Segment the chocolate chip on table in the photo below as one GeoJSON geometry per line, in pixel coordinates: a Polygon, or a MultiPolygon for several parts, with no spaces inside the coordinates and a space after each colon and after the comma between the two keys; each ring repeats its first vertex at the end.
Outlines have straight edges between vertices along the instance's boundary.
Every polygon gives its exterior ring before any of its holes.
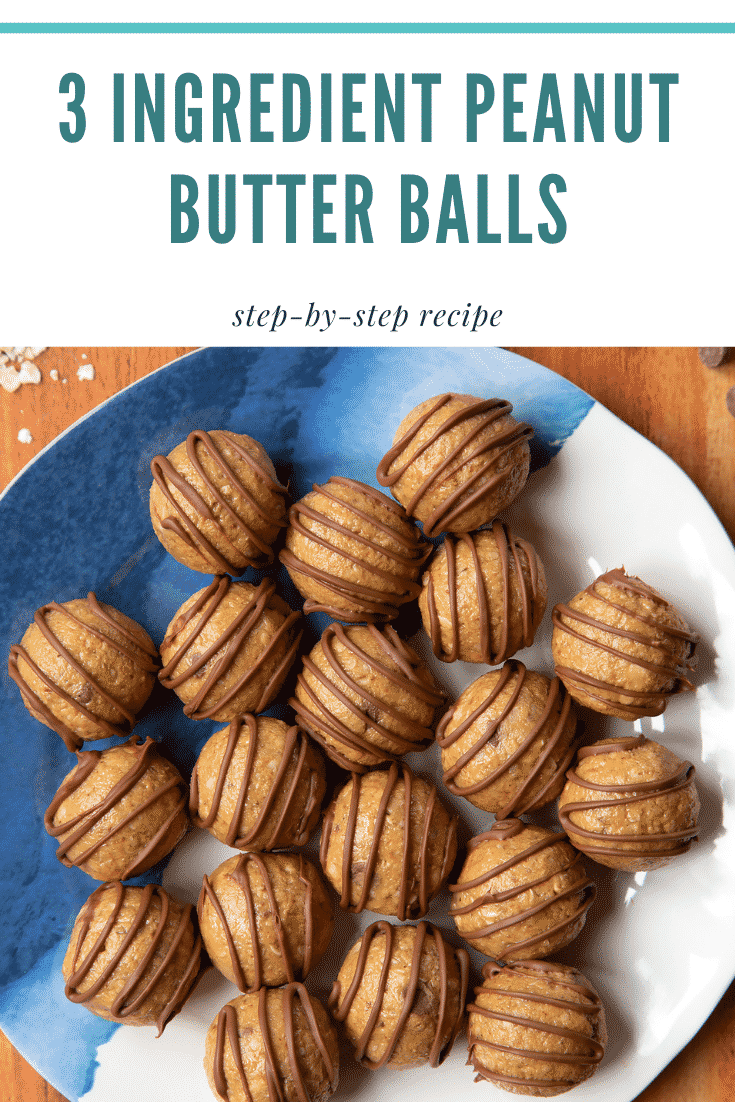
{"type": "Polygon", "coordinates": [[[707,347],[698,349],[698,354],[701,362],[706,366],[710,368],[720,367],[727,362],[730,356],[731,348],[713,348],[707,347]]]}
{"type": "Polygon", "coordinates": [[[728,390],[726,397],[726,402],[727,408],[730,414],[735,418],[735,385],[728,390]]]}

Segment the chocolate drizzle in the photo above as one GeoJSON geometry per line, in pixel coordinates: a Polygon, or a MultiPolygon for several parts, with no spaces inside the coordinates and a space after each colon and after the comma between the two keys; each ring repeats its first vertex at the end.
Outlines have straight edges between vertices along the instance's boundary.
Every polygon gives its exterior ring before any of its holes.
{"type": "MultiPolygon", "coordinates": [[[[161,527],[172,532],[210,565],[215,573],[240,573],[246,565],[260,567],[273,561],[273,554],[269,543],[262,538],[264,531],[271,527],[277,529],[285,527],[285,522],[268,514],[254,496],[239,480],[234,470],[221,453],[209,433],[199,430],[189,433],[185,444],[187,457],[204,487],[217,504],[219,517],[193,485],[175,469],[168,458],[160,455],[151,460],[151,469],[155,482],[174,513],[161,521],[161,527]],[[247,523],[206,473],[197,455],[197,445],[204,450],[220,473],[222,480],[232,486],[241,499],[240,508],[253,511],[260,522],[260,533],[247,523]],[[217,527],[219,537],[229,549],[229,559],[207,539],[194,521],[190,518],[170,487],[174,488],[201,518],[217,527]],[[248,556],[230,539],[224,527],[223,516],[238,530],[241,537],[255,546],[256,553],[248,556]]],[[[232,436],[227,435],[226,442],[270,493],[286,495],[287,489],[272,478],[262,465],[232,436]]]]}
{"type": "MultiPolygon", "coordinates": [[[[279,907],[269,867],[279,856],[264,858],[255,852],[246,852],[237,858],[234,868],[226,874],[240,889],[243,897],[242,908],[234,912],[238,927],[238,937],[242,937],[241,927],[246,919],[250,938],[254,976],[252,983],[248,984],[224,909],[208,877],[204,876],[197,907],[197,914],[201,925],[205,901],[211,906],[226,942],[235,986],[242,992],[255,992],[266,983],[263,971],[262,956],[255,901],[250,879],[250,865],[255,867],[268,900],[269,910],[263,915],[271,918],[274,938],[268,937],[269,949],[273,948],[273,939],[277,945],[287,982],[305,978],[311,969],[314,944],[312,901],[312,884],[305,872],[305,862],[303,856],[298,855],[299,871],[298,876],[304,892],[303,906],[304,934],[303,962],[300,968],[294,962],[284,928],[279,916],[279,907]]],[[[285,859],[296,861],[296,856],[282,855],[285,859]]]]}
{"type": "Polygon", "coordinates": [[[295,697],[288,700],[301,723],[334,761],[343,768],[358,772],[411,751],[423,750],[433,742],[433,729],[414,720],[402,710],[354,679],[337,656],[335,646],[336,641],[354,658],[357,666],[364,665],[377,676],[371,682],[376,689],[375,681],[384,677],[400,692],[434,709],[438,708],[444,699],[443,693],[432,688],[427,676],[421,674],[420,659],[389,625],[380,630],[372,624],[365,627],[385,659],[382,663],[367,652],[357,641],[359,630],[345,630],[341,624],[331,624],[325,630],[318,645],[325,660],[336,676],[336,683],[317,667],[309,656],[304,657],[303,667],[328,695],[333,696],[376,737],[376,741],[352,730],[336,716],[308,683],[302,671],[298,676],[298,686],[310,705],[295,697]],[[379,717],[393,720],[401,725],[402,734],[390,729],[379,717]],[[355,761],[355,754],[369,757],[367,764],[355,761]],[[348,697],[345,688],[358,695],[359,703],[348,697]]]}
{"type": "MultiPolygon", "coordinates": [[[[456,849],[457,815],[450,816],[444,842],[442,862],[439,876],[433,886],[430,881],[429,844],[430,837],[436,837],[436,827],[433,823],[434,809],[442,807],[434,787],[426,782],[430,790],[426,806],[423,810],[423,829],[417,854],[412,853],[411,816],[412,787],[415,779],[407,765],[400,764],[401,776],[399,781],[399,764],[394,762],[387,771],[379,771],[379,775],[386,779],[373,826],[369,855],[364,868],[362,888],[356,905],[351,903],[351,878],[354,858],[353,854],[359,821],[362,835],[367,824],[364,816],[360,817],[361,785],[366,776],[376,776],[375,772],[365,775],[354,773],[348,783],[352,785],[349,810],[345,830],[341,864],[342,876],[340,908],[358,914],[367,907],[378,857],[381,838],[386,823],[389,803],[393,794],[401,783],[403,787],[403,817],[400,859],[401,877],[395,915],[401,920],[418,918],[425,914],[432,899],[439,891],[450,871],[456,849]],[[409,890],[415,887],[416,898],[411,902],[409,890]]],[[[325,814],[320,845],[320,860],[325,872],[336,809],[336,798],[325,814]]]]}
{"type": "MultiPolygon", "coordinates": [[[[88,1003],[95,999],[124,960],[128,948],[139,933],[153,917],[152,899],[155,895],[159,901],[160,909],[151,943],[139,963],[106,1010],[106,1015],[121,1023],[138,1012],[163,979],[188,929],[192,927],[192,905],[184,905],[167,949],[150,974],[149,969],[163,943],[170,921],[171,899],[163,888],[150,884],[143,887],[126,887],[117,881],[101,885],[88,899],[80,915],[81,924],[78,932],[74,956],[65,988],[65,996],[74,1003],[88,1003]],[[99,953],[104,951],[107,940],[115,925],[129,892],[140,898],[137,912],[121,940],[116,951],[94,983],[84,991],[77,990],[94,965],[99,953]],[[80,961],[82,946],[93,921],[96,908],[102,896],[111,890],[115,893],[114,903],[104,927],[84,958],[80,961]]],[[[156,1020],[159,1037],[169,1020],[180,1011],[202,971],[202,939],[194,930],[195,936],[188,962],[172,994],[160,1011],[156,1020]]]]}
{"type": "Polygon", "coordinates": [[[475,793],[483,791],[505,776],[530,749],[550,719],[554,717],[543,749],[527,775],[520,783],[507,804],[496,813],[499,820],[505,820],[543,806],[572,761],[575,750],[574,741],[564,750],[563,741],[572,710],[571,699],[557,676],[551,681],[543,711],[520,744],[500,766],[472,785],[460,786],[454,779],[489,742],[496,739],[502,725],[510,716],[518,701],[528,673],[526,665],[515,659],[505,663],[499,673],[491,691],[474,711],[448,735],[447,729],[457,711],[456,703],[444,716],[437,727],[436,740],[442,751],[452,747],[487,712],[515,678],[509,698],[497,718],[486,717],[484,729],[473,744],[443,774],[443,782],[450,792],[470,799],[475,793]],[[533,791],[546,765],[561,750],[547,781],[538,791],[533,791]]]}
{"type": "MultiPolygon", "coordinates": [[[[567,773],[568,781],[587,791],[600,794],[600,798],[574,802],[559,802],[559,819],[566,832],[574,836],[574,844],[592,857],[602,856],[620,858],[642,856],[647,859],[667,859],[687,852],[697,837],[696,823],[684,829],[668,831],[664,833],[604,834],[578,826],[571,817],[574,812],[596,812],[605,808],[620,809],[621,805],[625,805],[674,794],[694,784],[695,766],[684,760],[675,772],[669,776],[648,781],[638,781],[628,784],[598,784],[583,778],[572,768],[567,773]]],[[[578,753],[578,760],[602,754],[635,750],[650,742],[643,735],[581,747],[578,753]]]]}
{"type": "MultiPolygon", "coordinates": [[[[586,874],[582,861],[582,855],[568,845],[569,854],[561,865],[534,879],[524,881],[511,888],[501,891],[487,890],[465,906],[450,905],[448,914],[453,917],[470,914],[486,905],[498,904],[514,899],[525,892],[530,892],[541,901],[522,911],[478,929],[461,931],[463,937],[470,942],[489,937],[501,931],[509,930],[535,916],[542,915],[560,901],[579,895],[581,899],[572,913],[535,936],[512,943],[503,951],[503,959],[511,959],[550,938],[560,937],[556,947],[569,942],[562,940],[586,914],[596,895],[595,884],[586,874]],[[561,892],[555,886],[558,877],[572,874],[576,879],[561,892]],[[549,894],[543,896],[544,885],[549,894]]],[[[510,869],[517,868],[534,855],[568,840],[565,835],[551,833],[475,878],[448,886],[450,892],[456,894],[480,887],[510,869]]],[[[471,839],[468,845],[468,854],[488,839],[502,841],[520,834],[526,827],[518,819],[497,822],[490,830],[471,839]]]]}
{"type": "Polygon", "coordinates": [[[477,426],[472,427],[423,481],[406,505],[406,514],[414,516],[424,496],[455,478],[461,469],[479,457],[483,457],[481,465],[461,486],[450,492],[423,522],[425,536],[433,537],[446,530],[451,531],[463,526],[463,517],[475,504],[498,488],[512,469],[506,464],[500,465],[503,459],[513,448],[535,435],[530,425],[513,421],[490,437],[475,443],[494,423],[511,414],[513,404],[501,399],[473,399],[472,403],[450,414],[404,463],[392,470],[393,465],[419,434],[431,417],[454,398],[464,397],[451,392],[440,396],[383,457],[377,469],[377,482],[392,489],[409,468],[446,433],[469,420],[478,418],[477,426]],[[461,452],[474,444],[472,452],[462,459],[461,452]]]}
{"type": "Polygon", "coordinates": [[[210,830],[219,814],[228,774],[244,725],[247,729],[247,753],[235,806],[223,842],[237,849],[247,849],[256,841],[260,832],[264,830],[275,804],[283,795],[284,780],[289,768],[293,763],[293,773],[284,798],[265,841],[258,843],[257,848],[266,851],[291,844],[302,845],[308,840],[309,828],[318,800],[313,768],[309,761],[309,748],[307,735],[296,726],[291,726],[285,734],[282,754],[273,779],[270,791],[251,827],[246,833],[240,835],[242,817],[251,782],[259,740],[257,718],[250,713],[234,719],[229,726],[227,744],[222,758],[209,812],[204,819],[199,816],[199,760],[195,765],[191,777],[189,809],[194,825],[210,830]],[[288,819],[302,800],[295,831],[289,827],[288,819]],[[304,786],[308,781],[308,789],[304,796],[304,786]]]}
{"type": "Polygon", "coordinates": [[[133,747],[138,751],[129,769],[98,803],[87,808],[68,820],[55,824],[55,816],[64,803],[96,769],[103,755],[111,751],[77,751],[78,764],[71,775],[63,782],[44,815],[44,826],[50,837],[63,839],[56,852],[57,858],[67,867],[81,867],[116,835],[124,834],[134,821],[171,791],[178,788],[181,795],[156,831],[119,875],[120,881],[138,875],[150,867],[149,858],[169,832],[177,818],[182,817],[182,829],[169,848],[173,846],[186,831],[186,788],[182,778],[171,765],[172,776],[159,787],[153,789],[106,831],[96,842],[91,843],[74,857],[69,856],[70,849],[83,839],[148,773],[152,757],[157,754],[157,744],[150,737],[140,743],[134,738],[124,745],[133,747]]]}
{"type": "Polygon", "coordinates": [[[18,686],[25,705],[37,718],[61,737],[67,749],[73,751],[82,746],[84,740],[75,730],[56,717],[51,710],[28,685],[19,669],[19,659],[25,662],[50,693],[72,708],[98,729],[97,738],[129,735],[135,723],[135,715],[122,703],[105,690],[99,682],[63,645],[48,625],[47,618],[51,612],[64,614],[83,632],[115,650],[140,670],[151,674],[158,670],[158,653],[152,643],[148,644],[107,613],[91,591],[86,598],[88,609],[93,616],[122,636],[125,642],[121,642],[78,617],[65,605],[51,602],[34,612],[34,624],[62,661],[66,662],[84,681],[85,702],[77,699],[58,686],[33,660],[22,645],[11,645],[8,666],[8,673],[18,686]],[[96,715],[86,706],[96,694],[122,715],[120,724],[115,724],[96,715]]]}
{"type": "Polygon", "coordinates": [[[648,690],[635,690],[566,666],[556,665],[556,672],[574,695],[575,690],[604,708],[612,703],[622,717],[634,720],[647,715],[660,714],[658,703],[662,697],[692,690],[694,686],[687,676],[694,666],[691,661],[699,636],[685,627],[679,628],[657,621],[603,596],[599,589],[600,582],[645,599],[664,609],[672,608],[668,601],[640,579],[626,575],[624,569],[616,568],[600,576],[583,591],[611,610],[611,618],[620,613],[653,631],[628,630],[608,624],[602,614],[592,616],[560,603],[553,608],[552,620],[555,631],[566,633],[584,646],[611,656],[613,661],[622,661],[650,672],[659,680],[659,686],[648,690]],[[648,659],[631,654],[622,647],[591,638],[574,627],[575,623],[595,629],[615,638],[644,646],[660,653],[660,660],[648,659]],[[680,656],[683,643],[686,653],[680,656]],[[620,696],[633,699],[619,700],[620,696]]]}
{"type": "Polygon", "coordinates": [[[462,533],[456,537],[447,536],[434,562],[438,563],[442,554],[446,554],[448,598],[451,642],[448,651],[443,646],[440,619],[436,601],[434,573],[431,564],[427,572],[427,602],[430,638],[434,655],[444,662],[455,662],[461,655],[461,634],[458,585],[462,585],[463,592],[473,584],[464,577],[458,579],[456,561],[459,540],[468,548],[474,569],[474,583],[477,599],[476,620],[480,637],[479,652],[471,660],[497,666],[522,647],[531,646],[544,609],[539,604],[540,580],[540,563],[531,543],[513,535],[505,524],[495,520],[490,529],[474,533],[462,533]],[[478,547],[491,533],[494,538],[499,558],[502,578],[502,607],[498,617],[501,625],[498,639],[493,638],[491,628],[492,608],[483,573],[478,547]],[[521,641],[511,638],[510,627],[512,608],[511,582],[514,577],[521,606],[521,641]],[[528,579],[521,568],[524,557],[527,565],[528,579]]]}
{"type": "Polygon", "coordinates": [[[255,627],[275,592],[275,585],[269,578],[261,581],[246,604],[212,645],[201,654],[197,655],[181,673],[174,673],[228,593],[232,580],[228,575],[214,577],[211,584],[200,592],[186,613],[176,617],[161,645],[162,652],[173,638],[198,617],[197,625],[157,676],[163,685],[174,690],[194,675],[221,651],[221,656],[214,662],[201,687],[192,700],[184,706],[184,713],[194,719],[210,719],[227,706],[261,671],[284,639],[288,650],[267,682],[252,710],[259,713],[270,703],[295,657],[301,636],[300,630],[289,646],[287,637],[301,613],[292,611],[287,615],[253,665],[247,667],[233,685],[207,706],[202,706],[210,691],[229,672],[248,636],[255,627]]]}
{"type": "Polygon", "coordinates": [[[462,1022],[469,975],[469,957],[466,951],[448,946],[437,929],[424,921],[413,927],[415,934],[409,978],[403,992],[403,1003],[393,1031],[379,1060],[370,1060],[365,1054],[375,1027],[382,1013],[397,927],[385,921],[378,921],[369,926],[362,935],[353,978],[343,997],[340,980],[335,980],[328,1002],[331,1013],[336,1020],[342,1022],[347,1018],[364,976],[370,949],[374,939],[382,935],[385,945],[379,983],[372,1008],[363,1032],[356,1043],[355,1058],[360,1064],[374,1071],[389,1063],[396,1049],[413,1008],[418,991],[421,961],[427,938],[433,938],[437,955],[441,987],[435,1032],[428,1058],[430,1067],[439,1066],[449,1054],[462,1022]],[[448,954],[452,954],[460,971],[460,986],[456,1008],[452,1007],[448,979],[448,954]]]}
{"type": "Polygon", "coordinates": [[[340,509],[350,512],[365,526],[376,529],[387,537],[387,545],[359,531],[354,531],[336,519],[308,504],[305,498],[291,506],[289,517],[291,529],[330,556],[344,559],[347,574],[354,573],[354,567],[375,579],[372,585],[362,584],[319,567],[297,556],[287,547],[281,550],[279,558],[291,575],[299,574],[325,588],[339,600],[332,604],[306,598],[304,613],[322,611],[344,622],[386,622],[395,618],[401,605],[416,598],[422,588],[417,580],[418,570],[431,551],[431,545],[425,545],[418,531],[406,517],[402,508],[385,495],[369,486],[351,479],[332,476],[324,486],[313,484],[313,490],[340,509]],[[384,521],[360,508],[354,499],[362,496],[387,510],[393,521],[384,521]],[[333,531],[338,538],[351,541],[349,551],[304,525],[302,518],[333,531]],[[366,553],[381,556],[395,567],[392,571],[366,560],[366,553]],[[341,497],[329,488],[338,486],[353,491],[350,500],[341,497]],[[396,550],[390,543],[397,544],[400,550],[396,550]]]}
{"type": "MultiPolygon", "coordinates": [[[[290,983],[277,990],[262,988],[257,992],[258,1006],[258,1019],[263,1042],[265,1068],[264,1072],[270,1102],[285,1102],[289,1095],[286,1089],[287,1076],[300,1102],[311,1102],[302,1071],[299,1055],[304,1050],[296,1035],[294,1005],[297,998],[316,1047],[320,1054],[329,1086],[329,1095],[337,1089],[339,1071],[337,1063],[332,1060],[315,1015],[309,994],[301,983],[290,983]],[[275,1045],[268,1019],[267,1001],[280,999],[282,1018],[288,1056],[288,1069],[281,1069],[276,1056],[275,1045]]],[[[213,1062],[213,1079],[217,1093],[226,1102],[231,1098],[225,1071],[225,1055],[228,1046],[237,1073],[242,1094],[248,1102],[253,1102],[253,1095],[249,1087],[240,1044],[237,999],[223,1006],[216,1020],[216,1038],[213,1062]]],[[[318,1096],[323,1099],[328,1095],[323,1089],[318,1096]]]]}
{"type": "Polygon", "coordinates": [[[583,976],[575,970],[550,962],[532,960],[519,963],[488,962],[483,969],[484,985],[475,989],[475,995],[496,996],[504,1001],[504,1010],[493,1010],[475,1003],[468,1004],[467,1010],[470,1015],[469,1060],[477,1074],[475,1081],[486,1080],[513,1088],[552,1089],[557,1093],[570,1088],[589,1076],[604,1056],[606,1034],[603,1008],[597,993],[583,976]],[[521,1061],[570,1065],[570,1072],[566,1078],[527,1078],[497,1071],[484,1064],[475,1049],[478,1045],[506,1056],[516,1057],[521,1061]],[[472,1014],[522,1029],[540,1034],[539,1044],[546,1044],[547,1049],[519,1048],[494,1042],[472,1032],[472,1014]],[[530,1004],[527,1013],[531,1016],[536,1005],[541,1015],[555,1008],[585,1016],[590,1026],[591,1034],[533,1017],[510,1012],[510,1000],[530,1004]],[[532,981],[547,979],[549,989],[546,993],[495,986],[492,981],[505,975],[532,981]],[[588,1051],[570,1052],[561,1047],[564,1040],[572,1041],[588,1051]],[[560,1038],[560,1051],[549,1050],[554,1038],[560,1038]]]}

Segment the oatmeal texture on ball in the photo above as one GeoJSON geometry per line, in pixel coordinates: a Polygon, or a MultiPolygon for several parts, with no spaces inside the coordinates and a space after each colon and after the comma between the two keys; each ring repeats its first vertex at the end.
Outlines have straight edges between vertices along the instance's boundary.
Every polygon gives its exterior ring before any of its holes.
{"type": "Polygon", "coordinates": [[[290,701],[299,722],[339,766],[352,771],[360,772],[406,753],[424,750],[433,742],[433,726],[437,710],[444,700],[444,695],[416,653],[401,639],[390,625],[384,627],[331,624],[325,629],[320,640],[303,662],[294,697],[290,701]]]}
{"type": "Polygon", "coordinates": [[[490,529],[455,537],[447,536],[434,554],[423,577],[419,605],[425,630],[430,637],[434,655],[446,663],[458,660],[497,665],[513,655],[517,650],[531,645],[546,608],[547,588],[543,566],[531,544],[513,535],[505,524],[495,520],[490,529]]]}
{"type": "Polygon", "coordinates": [[[91,591],[86,598],[60,603],[52,602],[38,609],[20,644],[11,646],[8,668],[21,693],[24,705],[33,716],[60,735],[69,751],[81,747],[83,741],[130,734],[136,717],[151,693],[159,666],[156,648],[145,630],[136,622],[111,606],[99,602],[91,591]]]}
{"type": "Polygon", "coordinates": [[[202,943],[193,918],[191,905],[181,903],[162,888],[154,885],[139,887],[114,882],[102,885],[90,896],[77,917],[63,964],[66,997],[105,1019],[123,1024],[157,1026],[159,1036],[170,1019],[181,1010],[202,970],[202,943]]]}
{"type": "Polygon", "coordinates": [[[279,557],[297,588],[306,599],[304,613],[322,611],[339,620],[347,622],[386,622],[395,618],[401,605],[416,598],[420,589],[418,578],[421,566],[431,549],[400,506],[376,489],[351,479],[334,476],[324,486],[314,485],[312,491],[291,507],[285,547],[279,557]]]}
{"type": "Polygon", "coordinates": [[[207,830],[217,839],[234,848],[258,851],[305,844],[317,823],[326,786],[324,761],[318,749],[297,726],[289,727],[278,719],[248,714],[233,720],[228,727],[215,732],[205,744],[192,771],[189,808],[194,824],[207,830]]]}
{"type": "Polygon", "coordinates": [[[695,767],[658,743],[641,736],[607,739],[579,749],[574,769],[568,770],[566,783],[559,800],[559,818],[574,845],[597,862],[612,868],[630,871],[648,871],[664,866],[675,857],[688,851],[696,838],[699,800],[694,780],[695,767]]]}
{"type": "Polygon", "coordinates": [[[514,421],[511,403],[501,399],[482,400],[473,396],[447,393],[420,403],[403,419],[395,435],[393,446],[382,459],[377,470],[377,478],[405,508],[408,515],[422,522],[425,534],[433,538],[443,531],[458,532],[471,531],[492,520],[519,495],[527,480],[530,467],[529,438],[534,434],[531,425],[514,421]]]}
{"type": "Polygon", "coordinates": [[[194,594],[181,606],[168,628],[161,646],[161,657],[165,664],[158,677],[163,685],[174,690],[184,704],[184,711],[190,718],[230,721],[240,714],[262,712],[273,701],[295,658],[301,634],[296,625],[302,614],[291,610],[275,592],[275,584],[266,578],[257,587],[245,582],[233,581],[225,575],[214,578],[210,585],[194,594]]]}
{"type": "Polygon", "coordinates": [[[463,796],[476,806],[495,815],[501,820],[543,807],[557,797],[563,786],[566,772],[574,756],[577,721],[571,698],[558,678],[550,680],[542,674],[527,670],[523,663],[514,659],[505,663],[501,670],[490,671],[471,683],[445,715],[437,728],[437,742],[441,749],[444,785],[455,795],[463,796]]]}
{"type": "Polygon", "coordinates": [[[337,1088],[339,1076],[339,1048],[337,1036],[324,1008],[300,983],[292,983],[278,989],[261,988],[258,992],[240,995],[225,1005],[212,1023],[206,1035],[204,1066],[212,1092],[225,1102],[294,1102],[325,1102],[337,1088]]]}
{"type": "Polygon", "coordinates": [[[607,1036],[604,1008],[596,991],[583,975],[570,966],[537,960],[518,963],[489,962],[483,969],[483,984],[475,989],[475,1002],[468,1005],[469,1023],[468,1031],[469,1061],[477,1074],[475,1082],[485,1080],[506,1091],[538,1097],[550,1097],[567,1091],[592,1076],[604,1055],[607,1036]]]}
{"type": "Polygon", "coordinates": [[[340,895],[340,907],[358,913],[365,909],[405,919],[421,917],[445,883],[455,860],[457,848],[457,817],[449,813],[439,799],[434,785],[413,775],[407,766],[393,763],[391,767],[353,776],[336,796],[325,815],[321,838],[320,859],[326,876],[340,895]]]}
{"type": "Polygon", "coordinates": [[[361,939],[352,946],[341,967],[329,999],[329,1007],[336,1020],[344,1023],[346,1033],[355,1047],[355,1059],[370,1070],[388,1067],[404,1069],[429,1064],[432,1068],[440,1065],[449,1053],[463,1020],[469,970],[468,954],[447,944],[438,930],[425,922],[412,926],[397,926],[381,920],[368,927],[361,939]]]}
{"type": "Polygon", "coordinates": [[[105,881],[122,880],[141,875],[169,853],[183,837],[189,825],[185,782],[176,767],[159,753],[155,742],[150,737],[141,743],[134,737],[123,744],[100,751],[77,751],[77,765],[64,779],[44,816],[45,830],[59,842],[57,857],[68,867],[77,866],[96,879],[105,881]]]}
{"type": "Polygon", "coordinates": [[[151,462],[153,481],[150,492],[150,515],[156,535],[169,553],[178,561],[193,569],[207,574],[220,573],[241,574],[247,566],[260,567],[273,561],[272,543],[286,523],[285,497],[288,490],[278,482],[273,464],[262,445],[251,437],[226,430],[195,430],[166,457],[158,455],[151,462]]]}
{"type": "Polygon", "coordinates": [[[510,819],[496,822],[490,830],[470,840],[465,861],[457,883],[449,886],[454,899],[449,911],[460,934],[477,950],[496,959],[542,958],[566,946],[580,933],[595,895],[595,888],[585,871],[581,855],[569,843],[565,835],[510,819]]]}
{"type": "Polygon", "coordinates": [[[305,978],[327,948],[333,929],[332,907],[325,884],[314,865],[301,855],[246,852],[227,859],[209,876],[204,877],[197,910],[204,945],[213,964],[242,991],[255,991],[262,986],[272,987],[305,978]]]}
{"type": "Polygon", "coordinates": [[[614,569],[602,575],[566,604],[557,604],[553,611],[552,651],[556,672],[576,701],[598,712],[630,720],[662,714],[671,695],[694,689],[689,677],[698,636],[690,630],[682,617],[660,594],[636,577],[626,575],[624,569],[614,569]]]}

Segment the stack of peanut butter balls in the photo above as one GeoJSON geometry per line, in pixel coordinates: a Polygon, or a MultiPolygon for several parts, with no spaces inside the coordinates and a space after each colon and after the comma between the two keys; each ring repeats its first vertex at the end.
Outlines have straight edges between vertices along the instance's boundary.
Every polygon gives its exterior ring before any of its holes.
{"type": "Polygon", "coordinates": [[[630,721],[662,713],[670,696],[689,690],[696,636],[662,594],[614,566],[552,612],[553,679],[513,657],[531,644],[547,610],[547,577],[534,547],[501,518],[529,480],[531,426],[514,420],[509,401],[449,393],[423,401],[403,419],[375,477],[389,494],[337,473],[292,505],[263,446],[248,436],[218,429],[194,431],[168,455],[153,459],[150,510],[154,531],[175,560],[212,578],[179,608],[157,648],[139,623],[89,596],[43,606],[10,657],[9,669],[32,716],[57,732],[77,759],[44,816],[60,860],[100,882],[78,915],[63,966],[67,998],[114,1022],[162,1028],[185,1004],[203,970],[212,965],[242,992],[219,1011],[201,1045],[211,1091],[226,1102],[322,1102],[338,1088],[340,1035],[370,1070],[441,1065],[465,1024],[475,1077],[514,1093],[545,1097],[563,1093],[594,1074],[607,1040],[604,1008],[592,984],[572,966],[549,959],[579,935],[595,897],[594,864],[635,872],[657,869],[686,851],[696,837],[698,805],[693,766],[639,733],[585,742],[579,717],[584,709],[630,721]],[[187,717],[223,724],[206,742],[188,780],[160,753],[155,741],[130,734],[156,679],[180,698],[187,717]],[[127,885],[171,852],[190,829],[210,831],[233,855],[204,876],[198,902],[178,900],[157,885],[127,885]],[[417,601],[429,651],[442,663],[475,663],[480,673],[452,702],[436,675],[392,623],[408,603],[417,601]],[[345,913],[376,915],[344,957],[325,1007],[305,985],[345,913]],[[441,753],[441,784],[411,772],[404,754],[441,753]],[[457,934],[450,940],[424,916],[443,889],[457,934]],[[290,607],[274,581],[279,559],[304,600],[303,612],[290,607]],[[302,642],[303,619],[316,611],[332,619],[311,651],[302,642]],[[468,840],[460,809],[465,799],[487,816],[487,829],[468,840]],[[561,831],[533,819],[556,800],[561,831]],[[471,960],[486,957],[480,984],[469,997],[471,960]],[[263,714],[276,700],[290,707],[291,723],[263,714]],[[102,752],[82,746],[112,736],[120,741],[102,752]],[[264,573],[258,585],[241,579],[249,566],[264,573]]]}

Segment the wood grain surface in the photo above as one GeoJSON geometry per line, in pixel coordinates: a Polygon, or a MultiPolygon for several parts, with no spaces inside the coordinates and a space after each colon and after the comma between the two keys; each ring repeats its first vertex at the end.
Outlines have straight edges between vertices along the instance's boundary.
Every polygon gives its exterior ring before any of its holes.
{"type": "MultiPolygon", "coordinates": [[[[516,352],[542,364],[577,384],[674,459],[700,488],[720,518],[731,539],[735,540],[735,418],[728,413],[725,401],[727,390],[735,384],[735,361],[713,370],[701,365],[695,348],[514,348],[516,352]]],[[[0,390],[1,482],[4,487],[41,449],[65,429],[117,391],[191,349],[181,348],[76,348],[47,350],[35,359],[43,377],[38,385],[26,383],[11,394],[0,390]],[[79,379],[78,367],[91,364],[94,368],[94,380],[79,379]],[[17,436],[25,428],[33,438],[30,443],[22,443],[17,436]]],[[[639,1102],[735,1102],[735,986],[734,982],[704,1026],[677,1057],[639,1097],[639,1102]]],[[[64,1102],[63,1098],[33,1070],[0,1033],[0,1082],[3,1102],[64,1102]]]]}

